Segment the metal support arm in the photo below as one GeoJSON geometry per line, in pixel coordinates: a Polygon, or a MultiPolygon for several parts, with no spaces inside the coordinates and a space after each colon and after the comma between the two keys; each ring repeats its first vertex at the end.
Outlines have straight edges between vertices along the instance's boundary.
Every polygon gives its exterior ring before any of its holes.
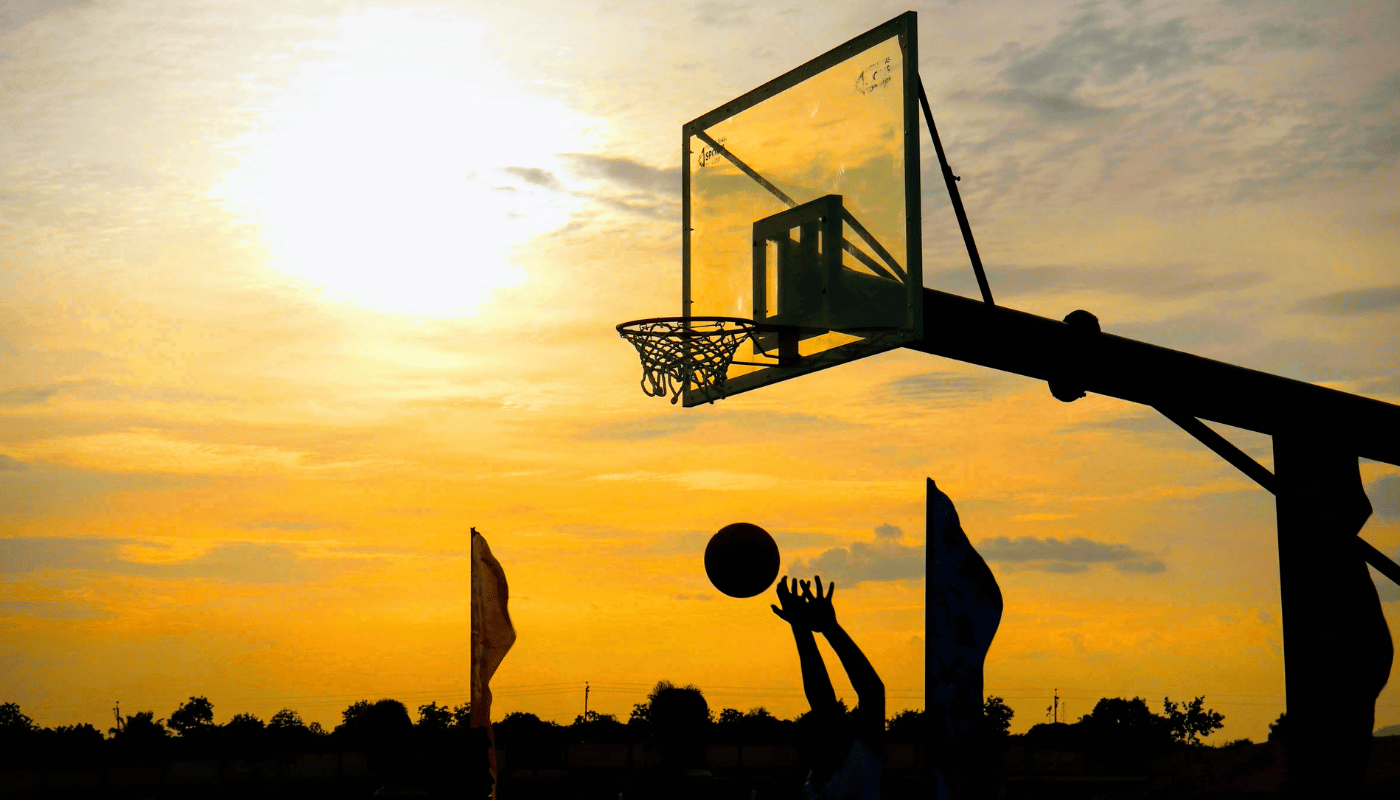
{"type": "Polygon", "coordinates": [[[1084,390],[1200,418],[1270,435],[1305,429],[1327,435],[1337,448],[1373,460],[1400,466],[1400,406],[1104,333],[1087,336],[1063,322],[924,288],[924,339],[905,345],[912,349],[1049,382],[1072,372],[1084,390]]]}

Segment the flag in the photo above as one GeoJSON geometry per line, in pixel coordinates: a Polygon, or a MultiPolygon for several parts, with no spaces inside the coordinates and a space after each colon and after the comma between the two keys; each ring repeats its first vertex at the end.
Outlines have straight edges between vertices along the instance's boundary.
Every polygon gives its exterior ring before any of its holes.
{"type": "Polygon", "coordinates": [[[982,716],[985,660],[1003,613],[1003,596],[992,572],[967,538],[951,499],[929,478],[926,483],[925,687],[931,746],[936,754],[933,765],[937,798],[995,796],[997,758],[976,745],[975,727],[982,716]]]}
{"type": "MultiPolygon", "coordinates": [[[[488,683],[517,638],[508,611],[508,586],[502,567],[492,554],[485,538],[473,528],[471,532],[471,726],[485,729],[491,740],[491,696],[488,683]]],[[[490,759],[493,780],[495,776],[494,747],[490,759]]]]}

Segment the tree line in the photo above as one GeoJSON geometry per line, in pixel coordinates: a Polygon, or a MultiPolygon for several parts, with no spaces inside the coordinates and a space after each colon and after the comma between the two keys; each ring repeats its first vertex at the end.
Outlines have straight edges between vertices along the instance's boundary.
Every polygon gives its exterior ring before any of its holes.
{"type": "MultiPolygon", "coordinates": [[[[104,733],[88,723],[41,729],[14,703],[0,703],[0,745],[10,754],[181,751],[185,752],[254,751],[312,752],[354,748],[356,721],[372,703],[364,699],[346,706],[336,727],[328,732],[317,722],[306,723],[297,711],[285,707],[265,721],[250,713],[238,713],[221,725],[214,723],[214,705],[205,696],[192,696],[163,719],[150,710],[127,715],[104,733]]],[[[1142,698],[1103,698],[1076,723],[1042,723],[1013,738],[1008,732],[1015,712],[999,697],[989,695],[984,702],[980,734],[998,742],[1019,741],[1031,749],[1095,752],[1114,760],[1164,752],[1179,746],[1195,747],[1223,725],[1224,716],[1204,706],[1204,696],[1183,703],[1164,698],[1162,714],[1154,713],[1142,698]]],[[[573,742],[645,743],[649,737],[649,709],[647,703],[636,703],[626,721],[593,710],[577,716],[571,724],[562,725],[523,711],[508,714],[494,726],[497,747],[546,753],[573,742]]],[[[791,744],[798,721],[780,718],[761,706],[744,711],[730,707],[711,713],[710,741],[719,744],[791,744]]],[[[470,703],[452,706],[432,702],[419,705],[415,732],[429,742],[466,733],[470,725],[470,703]]],[[[926,712],[906,708],[886,721],[886,741],[916,743],[925,739],[926,712]]],[[[1286,714],[1269,727],[1271,741],[1286,731],[1286,714]]],[[[1249,740],[1237,740],[1229,745],[1249,744],[1249,740]]]]}

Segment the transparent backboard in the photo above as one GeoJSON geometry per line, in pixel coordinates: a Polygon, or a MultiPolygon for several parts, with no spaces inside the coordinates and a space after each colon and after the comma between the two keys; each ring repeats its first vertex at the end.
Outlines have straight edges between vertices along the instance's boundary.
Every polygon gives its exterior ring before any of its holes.
{"type": "Polygon", "coordinates": [[[753,318],[764,333],[741,347],[720,395],[711,390],[688,389],[683,398],[689,407],[897,347],[922,335],[922,283],[919,196],[917,34],[912,11],[854,39],[775,80],[683,126],[683,315],[753,318]]]}

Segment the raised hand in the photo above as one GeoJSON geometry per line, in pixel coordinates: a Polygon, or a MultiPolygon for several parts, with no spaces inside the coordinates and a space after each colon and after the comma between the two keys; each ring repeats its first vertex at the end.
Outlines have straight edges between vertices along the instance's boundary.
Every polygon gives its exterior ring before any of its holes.
{"type": "Polygon", "coordinates": [[[819,576],[814,576],[816,584],[816,594],[812,593],[810,581],[801,581],[802,598],[805,602],[804,615],[807,623],[812,630],[828,634],[838,628],[832,600],[835,588],[834,581],[827,586],[825,593],[819,576]]]}
{"type": "Polygon", "coordinates": [[[785,575],[778,585],[776,591],[781,608],[776,605],[769,605],[776,615],[793,626],[804,629],[810,629],[805,599],[797,591],[799,582],[794,578],[790,589],[788,585],[788,579],[785,575]]]}

